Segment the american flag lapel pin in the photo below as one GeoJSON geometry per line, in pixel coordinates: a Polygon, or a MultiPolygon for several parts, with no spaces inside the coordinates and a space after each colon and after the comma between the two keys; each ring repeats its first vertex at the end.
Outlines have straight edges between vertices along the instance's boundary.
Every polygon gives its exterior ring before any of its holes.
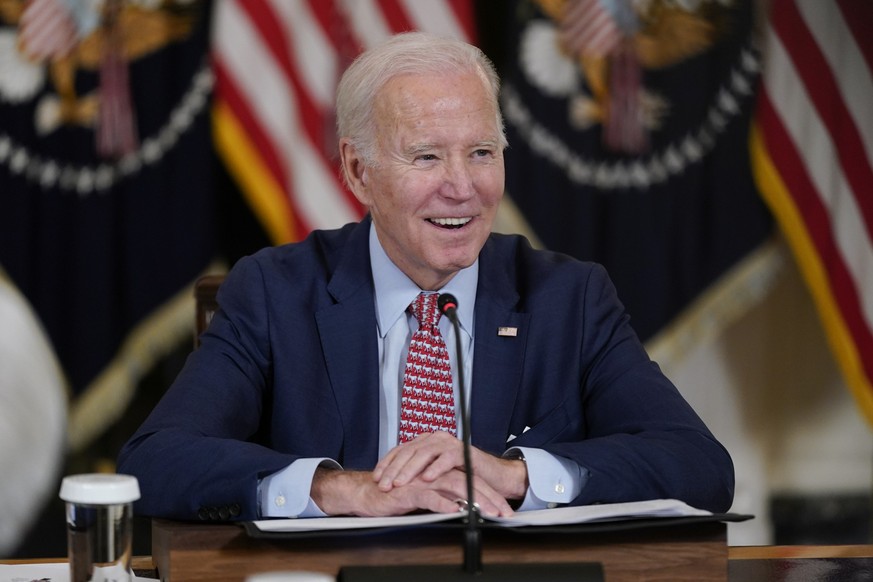
{"type": "Polygon", "coordinates": [[[497,331],[497,335],[500,337],[516,337],[518,331],[516,327],[500,326],[497,331]]]}

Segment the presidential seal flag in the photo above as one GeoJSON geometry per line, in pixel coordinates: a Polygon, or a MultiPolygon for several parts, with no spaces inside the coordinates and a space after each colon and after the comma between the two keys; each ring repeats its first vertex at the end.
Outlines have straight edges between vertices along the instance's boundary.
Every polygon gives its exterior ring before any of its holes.
{"type": "Polygon", "coordinates": [[[124,413],[139,381],[163,355],[190,338],[193,318],[191,284],[213,259],[213,170],[208,109],[213,82],[207,58],[208,20],[205,3],[189,0],[174,2],[76,2],[60,0],[7,1],[0,3],[0,264],[35,309],[50,338],[70,387],[70,444],[73,451],[83,449],[124,413]]]}
{"type": "Polygon", "coordinates": [[[763,296],[773,263],[761,250],[772,231],[772,220],[755,187],[749,170],[747,136],[760,60],[752,40],[753,7],[746,1],[514,0],[507,34],[502,101],[510,146],[506,153],[507,190],[545,247],[605,264],[643,340],[668,338],[679,315],[712,327],[763,296]],[[716,283],[731,284],[733,291],[710,301],[716,283]],[[721,309],[693,317],[687,316],[691,307],[721,309]]]}
{"type": "Polygon", "coordinates": [[[867,420],[873,423],[873,33],[873,3],[866,0],[775,0],[766,36],[765,60],[752,140],[753,161],[758,184],[787,238],[818,309],[832,350],[845,378],[867,420]]]}
{"type": "Polygon", "coordinates": [[[217,3],[212,48],[217,83],[214,113],[216,147],[233,178],[274,244],[301,239],[312,229],[336,227],[363,217],[363,208],[344,186],[340,177],[335,138],[334,93],[341,74],[358,53],[395,33],[412,30],[422,30],[473,41],[473,8],[470,0],[227,0],[217,3]]]}

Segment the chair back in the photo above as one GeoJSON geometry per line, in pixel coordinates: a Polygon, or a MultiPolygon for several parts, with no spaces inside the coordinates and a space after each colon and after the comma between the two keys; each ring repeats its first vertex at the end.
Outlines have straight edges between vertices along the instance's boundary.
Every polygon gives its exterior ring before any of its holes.
{"type": "Polygon", "coordinates": [[[214,314],[218,307],[216,296],[219,288],[225,277],[224,275],[204,275],[197,279],[194,286],[194,291],[196,308],[195,319],[194,347],[197,348],[200,344],[200,336],[208,326],[214,314]]]}

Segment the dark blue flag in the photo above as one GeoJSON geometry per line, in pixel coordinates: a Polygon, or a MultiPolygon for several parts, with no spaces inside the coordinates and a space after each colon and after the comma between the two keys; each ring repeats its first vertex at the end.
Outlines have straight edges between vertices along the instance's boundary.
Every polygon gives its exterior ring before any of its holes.
{"type": "Polygon", "coordinates": [[[650,339],[726,272],[765,240],[772,231],[772,219],[759,197],[750,174],[747,142],[759,57],[752,44],[752,8],[750,2],[630,2],[626,0],[514,0],[505,41],[502,102],[510,146],[506,155],[508,192],[545,247],[606,265],[642,339],[650,339]]]}
{"type": "Polygon", "coordinates": [[[73,448],[83,446],[122,414],[138,380],[160,356],[191,336],[194,306],[187,287],[211,262],[215,248],[213,166],[208,113],[213,78],[206,59],[209,24],[204,2],[127,3],[114,0],[96,4],[58,0],[6,2],[0,20],[0,162],[0,265],[33,305],[51,339],[71,388],[71,433],[73,448]]]}

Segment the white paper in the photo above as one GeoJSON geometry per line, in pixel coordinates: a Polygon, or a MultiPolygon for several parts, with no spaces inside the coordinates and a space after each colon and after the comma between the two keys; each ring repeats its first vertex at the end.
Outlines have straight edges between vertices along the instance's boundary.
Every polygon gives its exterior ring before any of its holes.
{"type": "Polygon", "coordinates": [[[463,513],[459,512],[455,514],[440,514],[432,513],[384,517],[335,517],[262,520],[253,522],[258,529],[267,532],[302,532],[395,527],[399,526],[420,525],[452,520],[461,517],[463,513]]]}
{"type": "Polygon", "coordinates": [[[581,506],[518,512],[509,517],[488,518],[488,520],[508,527],[562,525],[588,523],[607,520],[696,516],[713,515],[708,511],[695,508],[677,500],[661,499],[647,501],[581,506]]]}
{"type": "MultiPolygon", "coordinates": [[[[4,564],[0,564],[0,582],[70,582],[70,574],[68,562],[59,562],[55,563],[31,564],[18,564],[12,565],[4,564]]],[[[146,578],[134,576],[134,582],[160,582],[152,578],[146,578]]]]}
{"type": "MultiPolygon", "coordinates": [[[[677,500],[662,499],[657,500],[623,503],[582,506],[519,512],[510,517],[484,519],[509,527],[580,524],[606,520],[644,518],[697,516],[713,515],[709,511],[698,509],[677,500]]],[[[383,517],[335,517],[263,520],[252,522],[262,532],[304,532],[394,527],[419,525],[449,521],[463,517],[465,513],[460,512],[456,514],[418,514],[405,516],[383,517]]]]}

